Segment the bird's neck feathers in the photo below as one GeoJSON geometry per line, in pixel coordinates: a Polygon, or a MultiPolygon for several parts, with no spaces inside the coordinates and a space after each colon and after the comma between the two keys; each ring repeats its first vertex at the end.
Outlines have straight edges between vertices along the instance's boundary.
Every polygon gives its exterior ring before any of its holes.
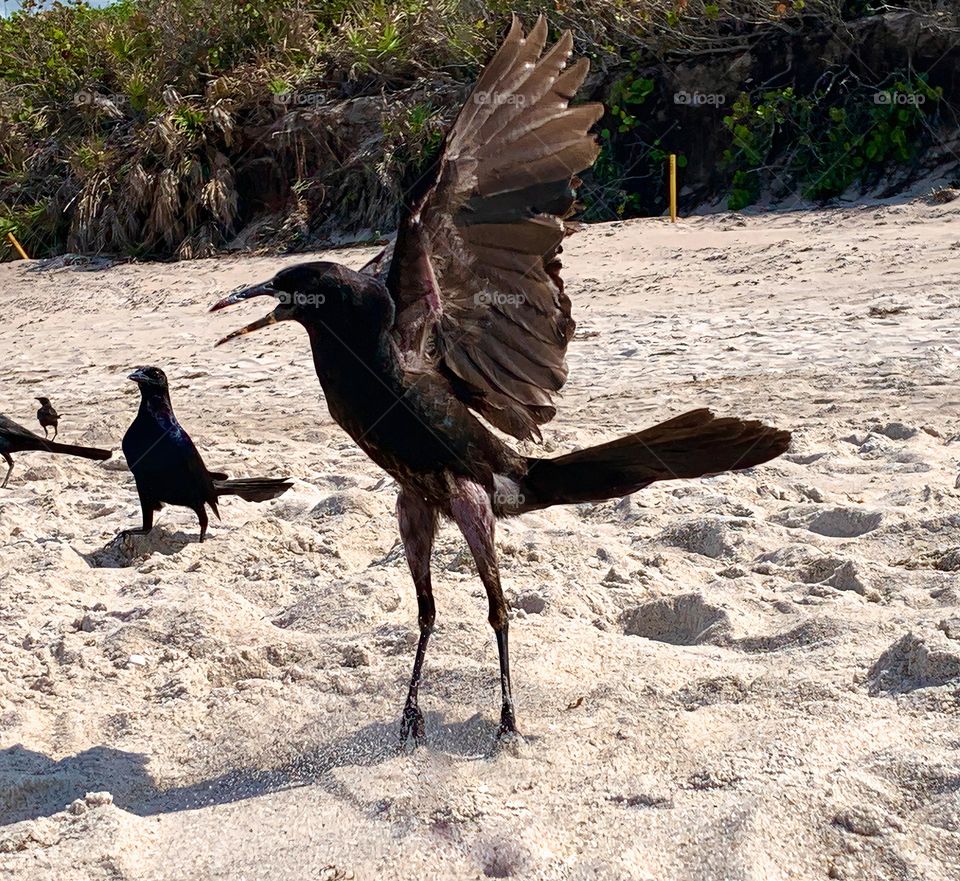
{"type": "Polygon", "coordinates": [[[366,332],[342,333],[323,325],[305,325],[309,337],[318,378],[325,387],[328,381],[344,382],[351,376],[357,385],[374,376],[386,381],[400,372],[395,346],[389,331],[366,328],[366,332]]]}
{"type": "Polygon", "coordinates": [[[167,388],[148,387],[142,386],[141,391],[140,411],[156,418],[165,418],[177,422],[167,388]]]}
{"type": "Polygon", "coordinates": [[[342,384],[352,380],[356,384],[362,384],[360,374],[375,375],[385,379],[392,376],[398,367],[391,334],[395,313],[392,299],[386,288],[374,279],[344,270],[351,283],[329,289],[321,303],[299,310],[296,318],[307,330],[318,376],[324,386],[329,381],[342,384]]]}

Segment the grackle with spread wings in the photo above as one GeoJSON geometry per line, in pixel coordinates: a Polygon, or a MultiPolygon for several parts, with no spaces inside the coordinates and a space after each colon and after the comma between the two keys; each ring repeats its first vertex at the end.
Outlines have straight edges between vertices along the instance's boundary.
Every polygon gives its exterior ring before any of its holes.
{"type": "Polygon", "coordinates": [[[542,16],[526,36],[516,20],[447,134],[432,169],[409,193],[395,243],[360,272],[329,262],[306,263],[282,270],[271,280],[233,293],[213,306],[214,311],[258,295],[273,295],[280,303],[270,314],[225,337],[222,342],[280,321],[293,320],[305,327],[331,415],[400,486],[397,508],[400,532],[418,598],[420,637],[401,725],[401,744],[425,734],[418,696],[425,650],[436,619],[429,560],[440,514],[455,521],[471,550],[488,597],[489,618],[499,646],[502,699],[500,737],[516,736],[508,651],[508,620],[494,545],[495,519],[547,507],[621,497],[661,480],[698,477],[758,465],[786,451],[791,435],[759,423],[696,410],[618,440],[553,458],[523,456],[499,439],[478,417],[517,439],[539,438],[539,427],[555,416],[553,398],[566,381],[565,353],[575,327],[562,279],[559,255],[579,183],[576,174],[593,163],[599,148],[588,131],[604,112],[600,104],[569,105],[588,72],[585,58],[571,63],[572,39],[568,32],[545,51],[547,27],[542,16]]]}

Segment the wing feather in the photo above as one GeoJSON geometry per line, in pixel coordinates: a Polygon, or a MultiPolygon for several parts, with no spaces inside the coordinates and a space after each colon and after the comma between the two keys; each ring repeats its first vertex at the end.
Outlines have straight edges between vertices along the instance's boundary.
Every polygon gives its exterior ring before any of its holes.
{"type": "MultiPolygon", "coordinates": [[[[497,52],[484,70],[445,139],[432,175],[407,196],[408,212],[400,226],[385,278],[396,304],[395,339],[406,360],[435,362],[462,400],[496,426],[519,438],[539,437],[539,426],[555,416],[552,397],[566,381],[565,353],[575,327],[563,287],[559,255],[563,239],[572,229],[564,220],[574,211],[579,172],[593,164],[599,149],[589,130],[604,112],[601,104],[568,105],[587,77],[589,62],[582,58],[570,64],[574,40],[568,31],[545,51],[548,27],[542,15],[526,37],[516,17],[497,52]]],[[[382,272],[388,252],[374,259],[365,271],[382,272]]]]}

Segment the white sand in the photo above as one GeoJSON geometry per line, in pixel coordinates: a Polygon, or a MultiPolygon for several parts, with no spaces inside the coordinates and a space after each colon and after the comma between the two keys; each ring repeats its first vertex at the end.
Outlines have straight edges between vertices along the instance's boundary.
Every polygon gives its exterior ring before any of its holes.
{"type": "MultiPolygon", "coordinates": [[[[285,325],[213,350],[217,337],[266,311],[264,302],[210,317],[205,308],[234,285],[263,278],[303,256],[37,272],[17,263],[0,266],[2,412],[34,428],[35,395],[48,395],[64,416],[60,439],[115,447],[136,410],[137,389],[123,377],[138,363],[160,364],[169,374],[177,412],[212,466],[237,476],[290,474],[300,479],[294,491],[265,505],[226,500],[204,546],[190,511],[166,509],[154,534],[127,550],[112,537],[140,520],[132,480],[120,457],[106,464],[22,453],[0,508],[0,876],[33,881],[220,879],[669,879],[925,879],[960,879],[960,284],[960,201],[941,206],[912,205],[750,217],[719,215],[670,226],[659,219],[593,227],[569,242],[566,274],[579,328],[559,417],[546,431],[546,450],[565,450],[615,437],[697,406],[762,418],[796,431],[792,453],[753,472],[655,487],[626,500],[546,511],[502,524],[499,544],[505,587],[518,610],[511,634],[519,722],[528,740],[518,756],[491,751],[499,707],[496,654],[480,584],[455,528],[444,526],[434,558],[439,624],[428,655],[423,693],[429,744],[409,757],[393,751],[416,635],[414,592],[397,542],[393,487],[332,422],[323,404],[303,332],[285,325]]],[[[357,266],[363,252],[338,255],[357,266]]]]}

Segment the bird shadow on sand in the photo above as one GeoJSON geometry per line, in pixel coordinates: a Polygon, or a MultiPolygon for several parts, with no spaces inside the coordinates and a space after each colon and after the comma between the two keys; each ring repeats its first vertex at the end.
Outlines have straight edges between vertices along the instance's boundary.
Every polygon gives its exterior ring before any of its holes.
{"type": "Polygon", "coordinates": [[[305,786],[319,785],[338,798],[356,801],[331,772],[341,767],[377,765],[402,756],[408,761],[429,761],[431,754],[470,760],[487,760],[497,755],[495,722],[476,716],[459,723],[444,723],[441,714],[429,713],[426,718],[427,737],[414,756],[406,756],[398,747],[398,722],[370,724],[347,736],[324,743],[272,768],[239,768],[183,787],[159,788],[148,770],[149,755],[101,746],[58,760],[18,745],[0,751],[0,826],[51,815],[90,792],[109,791],[118,807],[141,817],[222,805],[305,786]]]}
{"type": "Polygon", "coordinates": [[[169,532],[160,527],[156,527],[147,535],[115,536],[100,548],[86,553],[77,551],[91,568],[128,568],[136,565],[156,553],[166,556],[175,555],[188,545],[197,542],[197,536],[180,531],[169,532]]]}

